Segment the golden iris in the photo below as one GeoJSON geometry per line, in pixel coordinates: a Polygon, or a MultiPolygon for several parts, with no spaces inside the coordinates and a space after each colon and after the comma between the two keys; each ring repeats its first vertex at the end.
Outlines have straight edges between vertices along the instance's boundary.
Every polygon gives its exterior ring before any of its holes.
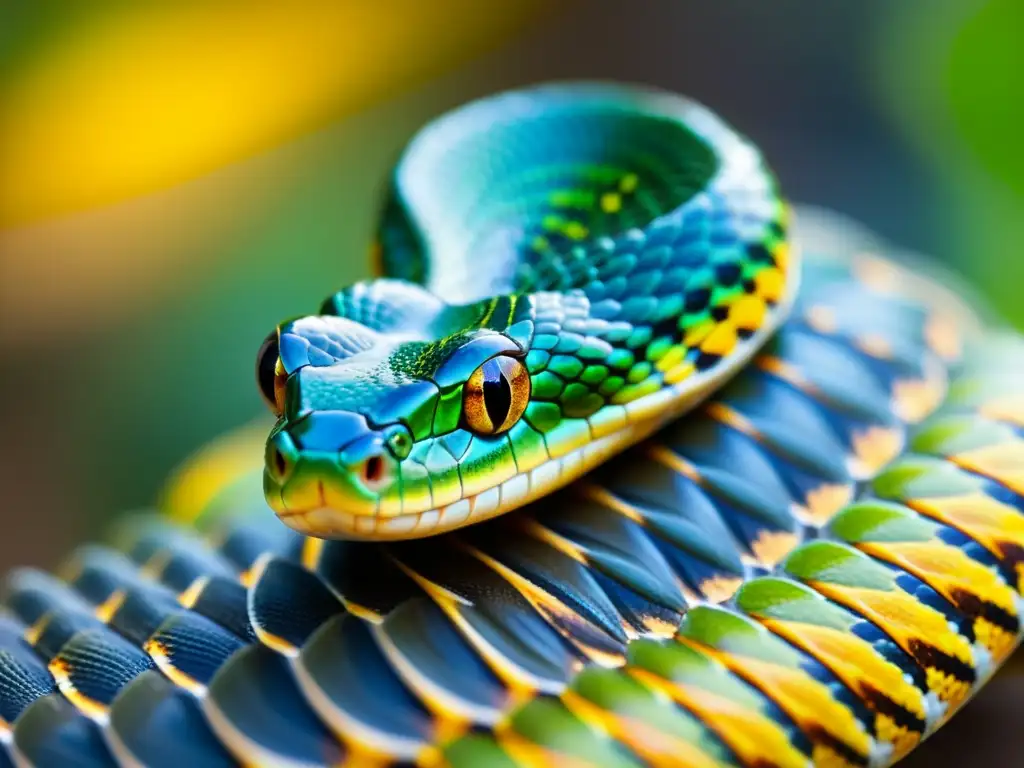
{"type": "Polygon", "coordinates": [[[464,386],[463,399],[463,417],[467,428],[480,435],[495,435],[507,431],[520,419],[529,401],[531,388],[529,375],[524,365],[517,359],[504,354],[490,359],[474,371],[464,386]]]}

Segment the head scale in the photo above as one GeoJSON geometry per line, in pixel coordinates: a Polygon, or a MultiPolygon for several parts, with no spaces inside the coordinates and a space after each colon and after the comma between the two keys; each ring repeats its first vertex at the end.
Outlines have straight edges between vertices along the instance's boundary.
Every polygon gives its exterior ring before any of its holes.
{"type": "Polygon", "coordinates": [[[301,531],[347,538],[393,538],[430,533],[469,519],[474,486],[516,469],[509,434],[522,418],[530,399],[531,382],[523,361],[529,342],[530,323],[517,323],[511,302],[502,322],[480,323],[486,306],[449,306],[416,285],[394,280],[381,280],[354,285],[326,301],[321,314],[284,322],[265,341],[258,354],[257,373],[262,394],[279,419],[267,442],[265,487],[270,503],[285,522],[301,531]]]}

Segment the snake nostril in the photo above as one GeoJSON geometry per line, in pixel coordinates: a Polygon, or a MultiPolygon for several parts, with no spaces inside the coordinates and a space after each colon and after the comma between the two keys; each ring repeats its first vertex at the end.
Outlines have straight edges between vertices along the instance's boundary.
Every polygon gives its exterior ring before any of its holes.
{"type": "Polygon", "coordinates": [[[279,449],[274,448],[272,452],[272,460],[275,471],[278,476],[282,477],[286,475],[288,466],[285,458],[279,449]]]}
{"type": "Polygon", "coordinates": [[[293,471],[296,463],[292,456],[294,452],[291,448],[290,440],[284,433],[280,433],[272,439],[267,447],[266,464],[269,473],[279,483],[284,483],[293,471]]]}
{"type": "Polygon", "coordinates": [[[399,464],[380,433],[368,433],[344,446],[338,454],[338,461],[346,477],[354,484],[371,493],[380,493],[398,478],[399,464]]]}
{"type": "Polygon", "coordinates": [[[383,476],[384,470],[383,459],[379,456],[372,456],[365,461],[363,468],[363,479],[369,485],[375,485],[379,483],[383,476]]]}
{"type": "Polygon", "coordinates": [[[389,456],[381,454],[375,454],[366,458],[354,469],[362,485],[368,490],[375,493],[380,492],[387,486],[394,476],[393,462],[389,461],[389,456]]]}

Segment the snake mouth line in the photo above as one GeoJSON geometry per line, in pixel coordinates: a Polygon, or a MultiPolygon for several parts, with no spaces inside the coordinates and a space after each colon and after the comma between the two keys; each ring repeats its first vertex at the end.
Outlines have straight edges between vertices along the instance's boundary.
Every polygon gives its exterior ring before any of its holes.
{"type": "Polygon", "coordinates": [[[279,511],[278,516],[285,524],[303,534],[320,537],[360,540],[399,540],[425,537],[493,518],[542,497],[576,479],[621,450],[624,444],[631,444],[640,438],[634,433],[640,431],[641,437],[653,431],[655,424],[635,426],[590,442],[560,457],[550,459],[529,471],[519,473],[494,487],[444,506],[418,513],[408,513],[385,517],[380,515],[350,513],[326,505],[326,496],[320,481],[320,507],[279,511]]]}

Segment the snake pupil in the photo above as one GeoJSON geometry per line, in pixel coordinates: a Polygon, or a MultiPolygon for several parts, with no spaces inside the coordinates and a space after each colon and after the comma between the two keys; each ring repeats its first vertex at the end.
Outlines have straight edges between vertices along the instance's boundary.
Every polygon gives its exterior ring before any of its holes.
{"type": "Polygon", "coordinates": [[[483,365],[483,391],[485,407],[493,425],[499,426],[504,423],[509,413],[512,402],[512,394],[511,385],[504,373],[497,359],[492,359],[483,365]]]}
{"type": "Polygon", "coordinates": [[[482,436],[499,434],[508,430],[518,421],[525,411],[530,399],[531,384],[528,372],[522,362],[508,355],[500,355],[485,362],[476,369],[466,382],[463,393],[463,423],[475,433],[482,436]]]}

